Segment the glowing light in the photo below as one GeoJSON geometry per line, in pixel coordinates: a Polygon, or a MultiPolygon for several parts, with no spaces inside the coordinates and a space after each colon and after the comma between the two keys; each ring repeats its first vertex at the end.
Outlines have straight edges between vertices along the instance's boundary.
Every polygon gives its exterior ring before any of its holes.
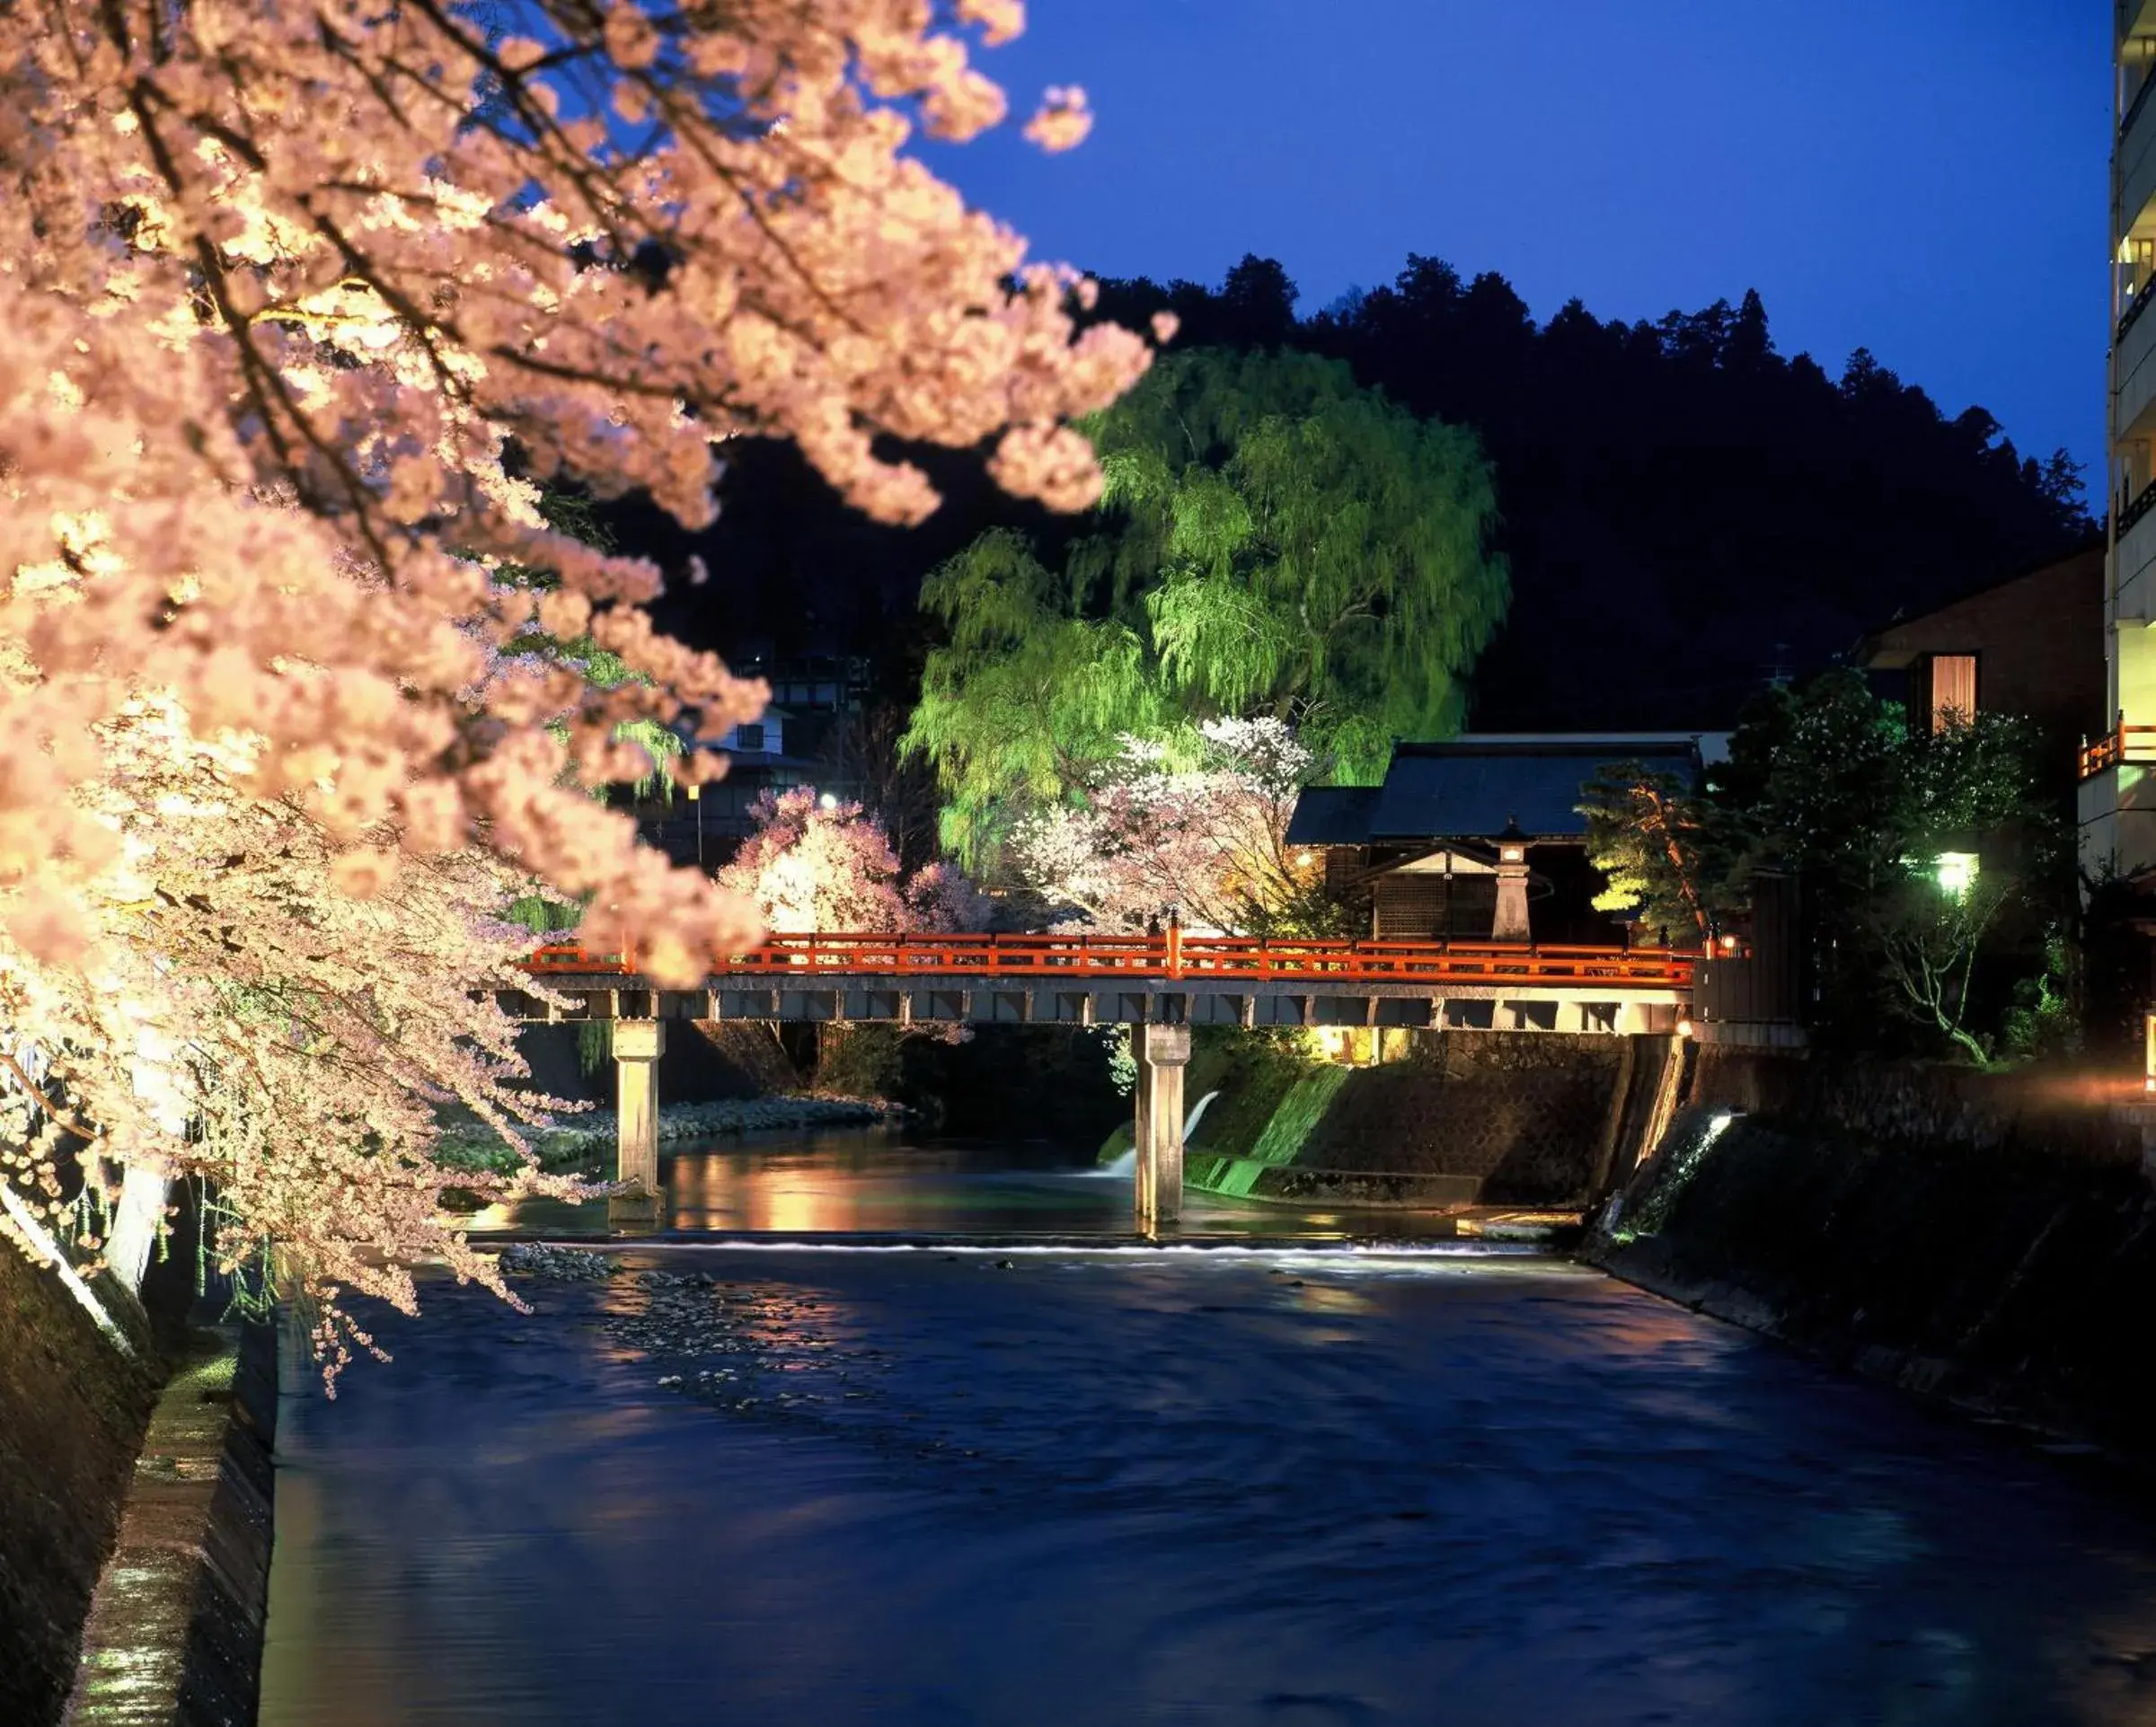
{"type": "Polygon", "coordinates": [[[0,1179],[0,1207],[4,1207],[14,1226],[56,1271],[61,1282],[107,1336],[127,1354],[135,1353],[128,1338],[66,1257],[64,1250],[9,1184],[0,1179]]]}
{"type": "Polygon", "coordinates": [[[1980,860],[1977,853],[1948,851],[1939,854],[1934,862],[1934,875],[1940,887],[1948,896],[1957,901],[1966,898],[1975,885],[1979,873],[1980,860]]]}
{"type": "Polygon", "coordinates": [[[1720,938],[1720,945],[1725,954],[1734,954],[1738,945],[1736,936],[1726,934],[1720,938]]]}
{"type": "Polygon", "coordinates": [[[818,799],[819,807],[827,812],[836,809],[839,801],[835,794],[825,792],[818,799]]]}
{"type": "Polygon", "coordinates": [[[1676,1035],[1680,1037],[1688,1038],[1694,1035],[1694,1025],[1690,1017],[1679,1018],[1676,1027],[1676,1035]]]}
{"type": "Polygon", "coordinates": [[[1298,852],[1295,858],[1296,868],[1309,869],[1315,862],[1314,853],[1306,849],[1298,852]]]}

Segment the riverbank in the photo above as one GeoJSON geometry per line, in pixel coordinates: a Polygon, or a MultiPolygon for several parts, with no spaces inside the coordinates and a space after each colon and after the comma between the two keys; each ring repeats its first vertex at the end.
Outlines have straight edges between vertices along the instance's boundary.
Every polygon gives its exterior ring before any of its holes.
{"type": "Polygon", "coordinates": [[[75,1676],[79,1637],[103,1560],[119,1528],[123,1500],[163,1370],[146,1329],[107,1333],[52,1272],[0,1241],[0,1722],[41,1725],[57,1720],[75,1676]]]}
{"type": "Polygon", "coordinates": [[[2138,1136],[2101,1101],[2066,1079],[1876,1066],[1704,1050],[1691,1099],[1650,1160],[1595,1224],[1582,1258],[1659,1296],[1774,1337],[1835,1367],[2063,1440],[2156,1465],[2156,1380],[2143,1371],[2149,1313],[2156,1308],[2156,1197],[2140,1169],[2138,1136]]]}
{"type": "Polygon", "coordinates": [[[69,1727],[225,1727],[256,1719],[271,1559],[275,1482],[272,1458],[278,1397],[276,1344],[268,1325],[228,1325],[192,1333],[152,1414],[127,1494],[116,1546],[103,1567],[83,1632],[80,1661],[65,1718],[69,1727]]]}

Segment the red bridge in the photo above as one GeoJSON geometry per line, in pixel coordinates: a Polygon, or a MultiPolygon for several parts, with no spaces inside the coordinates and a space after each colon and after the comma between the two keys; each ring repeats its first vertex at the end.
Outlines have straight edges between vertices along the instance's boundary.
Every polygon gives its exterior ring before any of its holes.
{"type": "Polygon", "coordinates": [[[1155,937],[868,933],[778,935],[746,951],[716,958],[699,989],[658,991],[620,956],[563,944],[542,947],[524,964],[551,999],[515,992],[507,1004],[528,1018],[611,1018],[617,1077],[617,1177],[631,1196],[658,1192],[657,1069],[667,1019],[995,1024],[1131,1025],[1136,1062],[1135,1215],[1144,1231],[1178,1217],[1182,1192],[1183,1070],[1191,1054],[1190,1025],[1372,1027],[1670,1035],[1684,1030],[1699,956],[1678,951],[1495,943],[1288,940],[1190,937],[1173,931],[1155,937]]]}
{"type": "Polygon", "coordinates": [[[1048,1023],[1235,1023],[1627,1032],[1672,1030],[1689,1003],[1699,956],[1676,950],[1511,943],[1272,939],[1186,936],[1172,930],[1162,936],[959,935],[898,932],[775,935],[753,948],[715,958],[702,989],[658,991],[620,956],[562,943],[537,948],[525,968],[555,991],[581,1000],[582,1017],[1048,1023]]]}

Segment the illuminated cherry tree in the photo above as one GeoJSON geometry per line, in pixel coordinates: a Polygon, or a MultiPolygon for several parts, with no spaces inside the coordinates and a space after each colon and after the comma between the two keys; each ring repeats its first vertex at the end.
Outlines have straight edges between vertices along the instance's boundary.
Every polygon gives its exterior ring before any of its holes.
{"type": "MultiPolygon", "coordinates": [[[[714,516],[715,445],[739,432],[791,438],[849,502],[888,522],[918,521],[937,501],[923,474],[878,440],[982,447],[1007,489],[1069,509],[1098,495],[1090,447],[1064,422],[1107,404],[1144,369],[1146,344],[1113,326],[1076,332],[1067,308],[1090,294],[906,154],[913,134],[965,139],[1003,118],[1003,98],[969,57],[1020,28],[1018,0],[731,0],[723,9],[562,0],[263,6],[255,0],[64,0],[0,13],[0,954],[15,1092],[44,1123],[43,1165],[65,1116],[116,1167],[201,1167],[319,1283],[359,1283],[358,1243],[393,1264],[457,1244],[428,1219],[438,1185],[422,1104],[449,1093],[489,1098],[501,1027],[450,987],[482,983],[503,950],[473,922],[501,872],[577,902],[659,982],[685,982],[753,923],[741,901],[638,844],[629,815],[596,808],[583,789],[649,771],[624,727],[671,723],[711,738],[760,709],[765,692],[654,630],[658,571],[549,529],[535,488],[563,476],[605,498],[641,489],[692,530],[714,516]],[[389,947],[292,964],[316,997],[375,1004],[313,1019],[213,930],[248,930],[261,895],[282,904],[309,956],[364,926],[389,947]],[[496,652],[538,638],[601,649],[629,674],[602,688],[565,655],[496,652]],[[207,772],[217,782],[199,827],[151,820],[207,772]],[[204,1075],[153,1107],[132,1068],[204,1075]],[[226,1150],[200,1132],[222,1097],[248,1124],[226,1150]],[[260,1014],[253,1054],[217,1015],[260,1014]],[[374,1140],[349,1127],[408,1098],[374,1140]],[[400,999],[399,953],[429,1006],[400,999]],[[258,841],[218,850],[217,823],[258,841]]],[[[1089,123],[1082,93],[1059,90],[1028,129],[1045,148],[1074,144],[1089,123]]]]}
{"type": "MultiPolygon", "coordinates": [[[[522,1129],[558,1105],[507,1083],[523,1073],[508,1018],[475,987],[531,985],[515,967],[530,938],[496,915],[517,878],[474,848],[391,864],[393,833],[375,833],[378,850],[344,849],[292,798],[263,799],[243,789],[261,741],[232,735],[208,745],[192,738],[174,703],[135,700],[102,727],[114,770],[76,795],[113,836],[117,851],[81,908],[98,930],[93,966],[56,965],[0,946],[0,1019],[15,1029],[0,1058],[5,1167],[17,1235],[40,1245],[63,1197],[62,1157],[75,1147],[96,1182],[119,1190],[106,1256],[128,1284],[137,1282],[171,1177],[199,1173],[216,1182],[218,1212],[237,1226],[216,1233],[216,1250],[230,1270],[277,1243],[299,1250],[283,1282],[315,1300],[318,1348],[332,1374],[363,1344],[340,1298],[355,1290],[411,1309],[415,1297],[405,1263],[425,1254],[501,1291],[491,1256],[478,1256],[438,1220],[444,1173],[431,1160],[437,1106],[460,1104],[522,1150],[522,1129]]],[[[575,1185],[526,1174],[517,1181],[482,1172],[455,1177],[486,1198],[528,1187],[572,1194],[575,1185]]]]}
{"type": "Polygon", "coordinates": [[[1192,738],[1167,745],[1126,737],[1119,759],[1074,801],[1038,813],[1018,824],[1009,853],[1021,880],[1047,902],[1065,930],[1132,933],[1175,915],[1193,933],[1252,934],[1302,928],[1315,913],[1315,883],[1286,846],[1286,828],[1299,793],[1316,770],[1312,754],[1282,722],[1264,719],[1206,721],[1192,738]]]}
{"type": "Polygon", "coordinates": [[[753,809],[756,828],[732,861],[718,872],[718,882],[752,904],[764,926],[775,932],[964,931],[982,929],[987,921],[987,904],[963,875],[939,861],[906,878],[888,833],[859,803],[821,797],[811,787],[761,795],[753,809]]]}

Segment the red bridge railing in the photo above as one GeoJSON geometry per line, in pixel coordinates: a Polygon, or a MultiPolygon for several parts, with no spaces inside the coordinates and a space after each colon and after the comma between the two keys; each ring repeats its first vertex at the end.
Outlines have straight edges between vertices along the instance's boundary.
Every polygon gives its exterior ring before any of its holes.
{"type": "MultiPolygon", "coordinates": [[[[864,975],[924,978],[986,975],[1073,982],[1135,980],[1303,980],[1337,985],[1373,983],[1595,985],[1645,989],[1690,989],[1699,956],[1681,950],[1489,942],[1294,940],[1184,936],[1172,932],[1159,937],[853,933],[773,935],[754,948],[713,958],[712,976],[864,975]]],[[[634,974],[623,956],[557,943],[540,947],[523,965],[535,976],[634,974]]]]}

